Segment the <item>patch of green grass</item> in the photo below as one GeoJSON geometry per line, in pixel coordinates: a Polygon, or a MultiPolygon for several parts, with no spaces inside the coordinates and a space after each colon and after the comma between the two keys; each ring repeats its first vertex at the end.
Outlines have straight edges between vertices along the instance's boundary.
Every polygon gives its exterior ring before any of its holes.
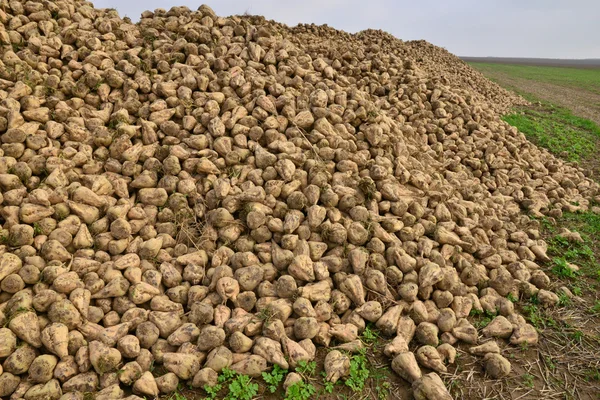
{"type": "MultiPolygon", "coordinates": [[[[591,212],[570,213],[566,212],[558,221],[559,225],[567,226],[571,231],[579,232],[584,242],[571,242],[559,236],[554,236],[548,239],[548,255],[554,258],[554,264],[553,271],[557,276],[571,278],[582,274],[596,279],[600,279],[600,269],[593,250],[600,248],[600,216],[591,212]],[[565,262],[572,263],[580,267],[580,272],[568,271],[565,262]]],[[[572,289],[574,294],[580,296],[582,290],[576,286],[572,289]]],[[[556,232],[554,230],[550,230],[542,226],[544,233],[556,232]]]]}
{"type": "Polygon", "coordinates": [[[510,64],[480,63],[469,63],[475,68],[485,74],[501,73],[518,78],[535,81],[541,81],[564,86],[568,86],[586,89],[593,92],[600,93],[600,75],[597,69],[586,69],[559,67],[518,65],[510,64]]]}
{"type": "Polygon", "coordinates": [[[559,297],[558,306],[563,307],[567,306],[571,304],[571,300],[565,293],[561,292],[558,296],[559,297]]]}
{"type": "Polygon", "coordinates": [[[573,115],[569,110],[543,102],[542,109],[522,108],[511,114],[501,117],[504,121],[518,128],[530,140],[536,144],[547,149],[554,154],[562,156],[569,161],[576,161],[594,156],[597,142],[600,137],[600,126],[590,120],[573,115]]]}

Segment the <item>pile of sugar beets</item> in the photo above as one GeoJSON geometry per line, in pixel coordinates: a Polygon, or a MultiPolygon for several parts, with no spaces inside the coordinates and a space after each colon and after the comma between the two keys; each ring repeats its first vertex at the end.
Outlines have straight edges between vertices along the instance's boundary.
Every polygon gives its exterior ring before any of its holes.
{"type": "MultiPolygon", "coordinates": [[[[367,323],[373,323],[386,338],[385,352],[395,372],[412,384],[415,399],[451,399],[438,374],[455,362],[456,344],[467,343],[492,379],[509,374],[511,363],[500,354],[501,346],[537,343],[538,335],[507,297],[525,299],[535,295],[542,306],[553,306],[558,299],[540,265],[549,260],[534,217],[587,209],[599,188],[582,173],[528,142],[521,133],[499,119],[499,113],[523,101],[488,81],[448,52],[423,42],[403,42],[377,30],[350,35],[325,26],[303,25],[292,28],[257,17],[219,17],[208,7],[146,11],[138,24],[81,0],[0,1],[0,398],[35,400],[82,400],[87,392],[97,399],[150,398],[175,391],[181,382],[200,388],[214,384],[224,367],[255,378],[276,365],[292,370],[302,361],[314,360],[317,346],[356,350],[363,346],[359,338],[367,323]],[[472,309],[499,313],[486,328],[479,332],[468,319],[472,309]]],[[[349,375],[349,352],[332,349],[323,360],[328,381],[335,382],[349,375]]],[[[286,388],[302,377],[291,372],[285,382],[286,388]]]]}

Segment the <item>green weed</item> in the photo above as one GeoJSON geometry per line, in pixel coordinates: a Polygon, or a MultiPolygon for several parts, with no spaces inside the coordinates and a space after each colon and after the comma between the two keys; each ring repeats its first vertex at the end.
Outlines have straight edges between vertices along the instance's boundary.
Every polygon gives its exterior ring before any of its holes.
{"type": "Polygon", "coordinates": [[[389,382],[385,381],[380,383],[382,384],[381,385],[377,385],[376,387],[378,398],[378,400],[385,400],[389,398],[391,386],[389,382]]]}
{"type": "Polygon", "coordinates": [[[582,274],[596,279],[600,279],[600,269],[596,260],[593,249],[600,245],[596,238],[600,237],[600,215],[590,212],[570,213],[566,212],[558,221],[561,225],[566,225],[572,231],[579,232],[584,242],[571,242],[559,236],[554,236],[548,239],[548,255],[556,257],[553,272],[555,272],[561,277],[573,277],[582,274]],[[580,271],[566,271],[564,261],[575,264],[580,267],[580,271]],[[568,276],[561,276],[565,274],[568,276]]]}
{"type": "Polygon", "coordinates": [[[255,383],[251,383],[251,378],[246,375],[240,375],[238,374],[235,379],[232,380],[228,387],[229,393],[225,398],[225,400],[252,400],[258,393],[259,386],[255,383]]]}
{"type": "Polygon", "coordinates": [[[365,344],[370,345],[376,343],[379,338],[379,334],[373,330],[372,330],[370,326],[366,326],[365,330],[363,331],[361,339],[365,344]]]}
{"type": "Polygon", "coordinates": [[[471,309],[470,316],[476,317],[473,323],[476,328],[479,329],[485,328],[497,315],[497,313],[491,312],[486,310],[484,311],[480,311],[475,309],[471,309]]]}
{"type": "Polygon", "coordinates": [[[548,367],[551,371],[554,371],[556,368],[556,364],[555,364],[553,359],[549,356],[546,356],[545,358],[545,362],[548,367]]]}
{"type": "Polygon", "coordinates": [[[362,391],[364,387],[366,382],[370,375],[370,371],[368,367],[368,361],[365,353],[366,351],[364,348],[359,354],[353,355],[350,362],[350,373],[349,377],[345,381],[345,385],[351,388],[354,392],[358,392],[362,391]]]}
{"type": "Polygon", "coordinates": [[[262,374],[263,380],[267,383],[267,387],[270,393],[275,393],[279,385],[284,379],[286,374],[287,374],[287,370],[283,369],[278,365],[275,365],[270,373],[263,372],[262,374]]]}
{"type": "Polygon", "coordinates": [[[567,306],[571,304],[571,300],[565,293],[561,292],[558,296],[559,297],[558,306],[563,307],[567,306]]]}
{"type": "Polygon", "coordinates": [[[269,307],[263,307],[256,315],[256,317],[263,321],[264,324],[266,325],[270,322],[274,315],[274,311],[269,307]]]}
{"type": "Polygon", "coordinates": [[[187,400],[187,399],[183,394],[178,391],[176,391],[167,399],[170,400],[187,400]]]}
{"type": "Polygon", "coordinates": [[[286,393],[285,400],[307,400],[311,398],[316,392],[314,385],[307,383],[303,381],[300,381],[288,387],[286,393]]]}
{"type": "Polygon", "coordinates": [[[221,390],[222,389],[222,385],[221,384],[217,384],[213,386],[205,385],[203,388],[204,390],[207,394],[207,398],[212,400],[217,398],[218,394],[221,390]]]}
{"type": "Polygon", "coordinates": [[[241,174],[242,170],[239,168],[234,167],[236,166],[232,166],[227,169],[227,172],[230,179],[239,178],[241,174]]]}
{"type": "Polygon", "coordinates": [[[100,87],[104,82],[103,80],[99,80],[101,81],[97,82],[93,88],[91,88],[91,91],[95,93],[96,92],[97,92],[100,87]]]}
{"type": "Polygon", "coordinates": [[[560,278],[573,278],[577,276],[577,272],[569,267],[568,263],[565,259],[561,258],[556,258],[553,260],[554,266],[551,271],[552,273],[560,278]]]}
{"type": "Polygon", "coordinates": [[[558,323],[552,318],[545,314],[542,309],[538,305],[539,303],[536,295],[530,299],[530,303],[523,306],[522,309],[523,315],[527,321],[529,321],[534,327],[539,328],[554,327],[558,327],[558,323]]]}
{"type": "Polygon", "coordinates": [[[524,316],[533,326],[537,328],[543,326],[544,319],[537,305],[534,304],[524,305],[523,308],[524,316]]]}
{"type": "Polygon", "coordinates": [[[522,375],[523,383],[526,386],[530,388],[533,388],[534,386],[534,378],[536,378],[532,375],[527,373],[527,374],[522,375]]]}
{"type": "Polygon", "coordinates": [[[579,343],[581,342],[584,336],[584,334],[582,331],[578,330],[577,330],[570,334],[570,335],[573,341],[579,343]]]}
{"type": "Polygon", "coordinates": [[[34,223],[33,225],[34,231],[34,236],[37,236],[42,234],[42,230],[38,223],[34,223]]]}
{"type": "Polygon", "coordinates": [[[572,286],[571,289],[572,293],[576,296],[581,296],[583,294],[582,289],[578,286],[572,286]]]}
{"type": "Polygon", "coordinates": [[[323,391],[327,393],[333,393],[333,388],[334,390],[335,383],[331,382],[326,379],[327,375],[325,371],[322,372],[323,378],[323,391]]]}
{"type": "Polygon", "coordinates": [[[299,364],[295,367],[295,372],[303,376],[311,376],[315,373],[317,365],[315,361],[311,361],[309,362],[302,360],[297,363],[299,364]]]}
{"type": "Polygon", "coordinates": [[[213,386],[204,385],[204,389],[209,397],[206,398],[211,399],[222,398],[226,400],[252,400],[258,393],[259,386],[255,383],[252,383],[252,379],[249,376],[240,374],[227,368],[224,368],[218,378],[218,383],[213,386]],[[219,396],[219,394],[226,385],[228,391],[225,397],[219,396]]]}

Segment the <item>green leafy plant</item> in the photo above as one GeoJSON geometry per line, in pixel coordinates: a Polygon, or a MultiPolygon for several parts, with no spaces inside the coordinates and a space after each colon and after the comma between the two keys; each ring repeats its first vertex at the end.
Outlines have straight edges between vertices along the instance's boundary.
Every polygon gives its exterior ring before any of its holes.
{"type": "Polygon", "coordinates": [[[549,356],[546,356],[545,358],[545,362],[548,367],[551,371],[554,371],[556,368],[556,364],[555,364],[553,359],[549,356]]]}
{"type": "Polygon", "coordinates": [[[42,230],[39,224],[38,223],[34,223],[33,225],[34,231],[34,236],[37,236],[42,234],[42,230]]]}
{"type": "Polygon", "coordinates": [[[518,298],[516,296],[515,297],[513,293],[510,293],[506,296],[508,300],[514,303],[518,302],[518,298]]]}
{"type": "Polygon", "coordinates": [[[324,384],[324,391],[327,393],[333,393],[333,390],[335,385],[333,382],[327,381],[325,379],[324,384]]]}
{"type": "Polygon", "coordinates": [[[218,378],[218,382],[220,383],[224,383],[234,378],[237,374],[236,372],[227,368],[224,368],[218,378]]]}
{"type": "Polygon", "coordinates": [[[317,365],[315,361],[311,361],[309,362],[302,360],[300,361],[299,361],[295,371],[301,375],[306,376],[311,376],[315,373],[317,365]]]}
{"type": "Polygon", "coordinates": [[[529,304],[531,305],[527,305],[523,306],[524,315],[526,319],[530,321],[534,327],[539,327],[543,325],[543,318],[540,314],[540,312],[538,308],[535,304],[529,304]]]}
{"type": "Polygon", "coordinates": [[[206,391],[208,399],[224,398],[226,400],[250,400],[258,394],[259,387],[257,383],[252,383],[252,380],[249,376],[240,374],[227,368],[224,368],[218,378],[218,382],[216,385],[212,386],[205,385],[203,389],[206,391]],[[223,385],[227,385],[228,392],[224,397],[219,395],[220,391],[226,386],[223,385]]]}
{"type": "Polygon", "coordinates": [[[366,326],[366,327],[362,334],[362,338],[361,338],[363,342],[364,343],[368,345],[374,344],[379,339],[379,335],[376,331],[372,330],[370,326],[366,326]]]}
{"type": "Polygon", "coordinates": [[[378,398],[378,400],[385,400],[389,398],[391,386],[389,382],[385,381],[380,384],[382,385],[377,385],[376,387],[378,398]]]}
{"type": "Polygon", "coordinates": [[[532,375],[527,373],[527,374],[522,375],[522,377],[524,385],[530,388],[533,388],[534,386],[534,378],[536,378],[532,375]]]}
{"type": "Polygon", "coordinates": [[[573,278],[577,276],[577,272],[569,267],[568,262],[563,258],[555,258],[553,261],[555,266],[551,269],[552,273],[561,278],[573,278]]]}
{"type": "Polygon", "coordinates": [[[370,375],[370,371],[368,367],[368,361],[365,353],[365,349],[363,349],[357,354],[352,356],[350,363],[350,372],[349,377],[345,381],[345,385],[349,387],[356,392],[362,391],[364,387],[366,382],[370,375]]]}
{"type": "Polygon", "coordinates": [[[205,384],[203,388],[207,394],[207,398],[213,400],[211,399],[215,399],[222,388],[222,384],[217,384],[213,386],[206,385],[205,384]]]}
{"type": "Polygon", "coordinates": [[[264,372],[263,371],[262,376],[263,380],[267,383],[267,387],[270,393],[275,393],[279,385],[283,380],[286,374],[287,374],[287,370],[283,369],[278,365],[275,365],[270,373],[264,372]]]}
{"type": "Polygon", "coordinates": [[[472,309],[470,313],[470,315],[476,317],[481,317],[473,323],[476,328],[481,329],[486,327],[497,315],[497,313],[488,311],[487,310],[483,311],[472,309]]]}
{"type": "Polygon", "coordinates": [[[237,374],[237,375],[231,382],[228,386],[229,392],[225,399],[226,400],[252,400],[258,393],[259,386],[255,383],[251,383],[251,379],[249,376],[237,374]]]}
{"type": "Polygon", "coordinates": [[[295,383],[288,387],[286,394],[285,400],[307,400],[311,398],[316,392],[314,385],[307,383],[303,381],[300,381],[295,383]]]}

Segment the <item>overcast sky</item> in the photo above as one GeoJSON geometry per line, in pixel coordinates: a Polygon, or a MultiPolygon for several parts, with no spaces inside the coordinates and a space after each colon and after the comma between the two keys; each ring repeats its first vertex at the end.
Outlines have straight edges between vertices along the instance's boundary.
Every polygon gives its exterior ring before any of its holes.
{"type": "Polygon", "coordinates": [[[116,8],[122,17],[127,16],[137,22],[142,11],[163,8],[167,9],[175,5],[186,5],[193,10],[204,3],[212,7],[219,16],[248,13],[263,16],[291,26],[301,23],[326,24],[352,33],[369,28],[384,30],[403,40],[424,39],[436,45],[444,47],[453,53],[462,56],[533,57],[562,58],[600,58],[600,0],[356,0],[206,0],[202,1],[184,0],[92,0],[96,7],[116,8]]]}

